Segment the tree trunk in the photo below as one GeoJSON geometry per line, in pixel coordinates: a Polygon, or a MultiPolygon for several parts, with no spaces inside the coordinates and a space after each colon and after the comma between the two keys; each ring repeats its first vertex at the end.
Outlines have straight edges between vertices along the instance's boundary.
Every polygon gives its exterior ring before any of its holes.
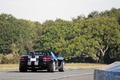
{"type": "Polygon", "coordinates": [[[94,47],[98,50],[99,53],[96,55],[99,57],[99,61],[102,63],[104,63],[104,58],[105,54],[108,49],[108,46],[105,47],[105,49],[100,48],[97,46],[94,47]]]}

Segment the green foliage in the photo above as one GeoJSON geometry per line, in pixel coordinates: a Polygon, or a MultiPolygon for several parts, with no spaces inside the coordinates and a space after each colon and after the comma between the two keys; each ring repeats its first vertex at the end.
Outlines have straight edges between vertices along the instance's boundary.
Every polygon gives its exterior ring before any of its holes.
{"type": "Polygon", "coordinates": [[[120,9],[116,9],[114,8],[109,11],[100,12],[94,11],[89,14],[87,18],[83,15],[77,16],[77,18],[72,18],[72,21],[68,21],[60,19],[56,19],[55,21],[49,20],[47,20],[42,24],[38,22],[33,22],[28,20],[18,19],[13,16],[10,14],[0,14],[0,54],[2,54],[2,57],[0,57],[0,61],[2,61],[2,63],[16,63],[18,56],[24,54],[25,54],[34,49],[37,50],[50,50],[65,57],[68,61],[69,60],[75,59],[73,60],[76,61],[76,57],[78,62],[86,62],[92,60],[91,62],[101,62],[109,63],[113,61],[111,60],[120,60],[120,34],[120,9]],[[15,56],[14,60],[11,59],[9,60],[4,56],[10,53],[14,55],[19,55],[15,56]]]}

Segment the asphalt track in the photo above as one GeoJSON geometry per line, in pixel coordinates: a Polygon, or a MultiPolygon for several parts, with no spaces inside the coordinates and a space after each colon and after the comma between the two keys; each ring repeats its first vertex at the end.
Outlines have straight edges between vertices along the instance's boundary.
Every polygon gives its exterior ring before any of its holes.
{"type": "Polygon", "coordinates": [[[66,70],[64,71],[66,72],[61,72],[55,71],[54,73],[50,72],[44,71],[30,72],[32,71],[24,72],[19,72],[18,70],[12,71],[0,71],[0,80],[93,80],[93,77],[94,69],[68,69],[66,70]]]}

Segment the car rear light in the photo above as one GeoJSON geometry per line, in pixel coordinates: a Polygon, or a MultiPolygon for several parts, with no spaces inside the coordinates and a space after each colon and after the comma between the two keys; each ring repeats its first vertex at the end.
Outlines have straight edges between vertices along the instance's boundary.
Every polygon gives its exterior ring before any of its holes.
{"type": "Polygon", "coordinates": [[[25,59],[26,58],[22,57],[21,56],[20,61],[24,61],[25,59]]]}
{"type": "Polygon", "coordinates": [[[51,59],[51,58],[47,56],[48,57],[44,57],[43,60],[46,61],[50,61],[51,59]]]}

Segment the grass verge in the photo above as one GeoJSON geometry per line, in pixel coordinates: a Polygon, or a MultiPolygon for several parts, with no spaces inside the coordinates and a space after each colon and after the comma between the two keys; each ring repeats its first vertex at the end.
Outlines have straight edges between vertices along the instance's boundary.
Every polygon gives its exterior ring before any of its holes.
{"type": "Polygon", "coordinates": [[[19,66],[18,64],[0,64],[0,70],[4,71],[5,70],[18,70],[19,69],[18,65],[19,66]]]}
{"type": "Polygon", "coordinates": [[[106,66],[106,64],[102,64],[90,63],[67,63],[66,65],[66,69],[73,69],[86,68],[100,68],[106,66]]]}
{"type": "MultiPolygon", "coordinates": [[[[98,68],[106,66],[106,64],[101,64],[87,63],[66,63],[65,66],[66,69],[73,69],[86,68],[98,68]]],[[[0,70],[4,71],[7,70],[18,70],[19,68],[19,64],[0,64],[0,70]]]]}

